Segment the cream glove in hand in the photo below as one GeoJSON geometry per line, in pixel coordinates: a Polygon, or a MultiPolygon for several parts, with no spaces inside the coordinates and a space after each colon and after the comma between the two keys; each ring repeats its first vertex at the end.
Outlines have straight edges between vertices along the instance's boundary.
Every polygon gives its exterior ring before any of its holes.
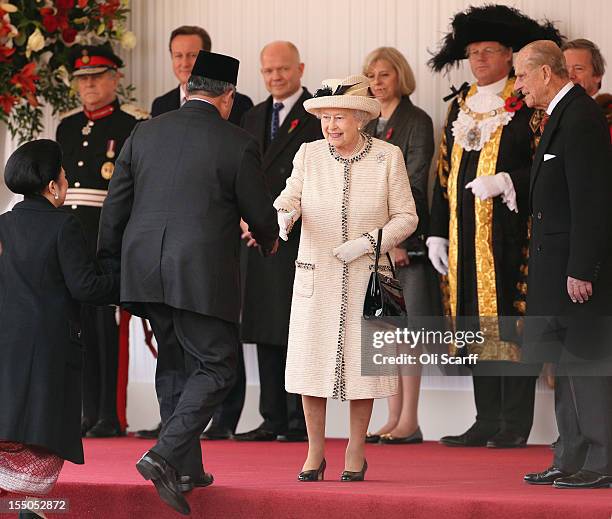
{"type": "Polygon", "coordinates": [[[466,184],[465,189],[471,189],[474,196],[482,200],[486,200],[497,196],[502,195],[502,200],[511,211],[518,212],[516,201],[516,195],[512,180],[508,173],[501,172],[494,175],[479,177],[466,184]]]}
{"type": "Polygon", "coordinates": [[[352,240],[350,240],[332,250],[333,255],[340,260],[346,263],[350,263],[356,259],[369,252],[371,247],[370,242],[367,238],[362,236],[362,237],[352,240]]]}
{"type": "Polygon", "coordinates": [[[288,234],[290,233],[294,223],[293,217],[297,212],[295,209],[289,212],[278,211],[277,215],[277,219],[279,227],[279,237],[284,241],[288,241],[288,234]]]}
{"type": "Polygon", "coordinates": [[[448,256],[449,240],[441,237],[431,236],[425,241],[428,248],[428,256],[436,271],[442,275],[448,275],[448,256]]]}

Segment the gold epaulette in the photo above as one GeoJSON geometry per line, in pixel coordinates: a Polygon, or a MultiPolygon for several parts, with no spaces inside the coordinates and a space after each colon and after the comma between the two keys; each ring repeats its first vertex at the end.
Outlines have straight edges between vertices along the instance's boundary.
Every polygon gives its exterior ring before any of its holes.
{"type": "Polygon", "coordinates": [[[131,104],[121,104],[120,109],[133,117],[138,120],[144,120],[150,118],[150,113],[147,111],[135,105],[131,104]]]}
{"type": "Polygon", "coordinates": [[[70,116],[74,115],[83,111],[83,107],[79,105],[79,107],[63,112],[59,115],[60,119],[61,120],[62,120],[70,116]]]}

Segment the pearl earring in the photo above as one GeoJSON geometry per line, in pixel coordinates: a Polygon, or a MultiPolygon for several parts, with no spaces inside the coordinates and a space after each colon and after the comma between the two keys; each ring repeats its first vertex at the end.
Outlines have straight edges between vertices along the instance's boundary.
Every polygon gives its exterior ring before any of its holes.
{"type": "Polygon", "coordinates": [[[56,193],[55,192],[54,197],[56,200],[59,199],[59,195],[56,193]]]}

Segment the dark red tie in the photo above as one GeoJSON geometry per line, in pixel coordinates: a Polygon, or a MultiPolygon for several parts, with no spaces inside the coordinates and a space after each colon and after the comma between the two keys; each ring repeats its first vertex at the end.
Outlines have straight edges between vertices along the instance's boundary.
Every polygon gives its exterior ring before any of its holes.
{"type": "Polygon", "coordinates": [[[541,136],[542,135],[544,131],[546,125],[550,117],[547,113],[545,113],[542,118],[539,126],[541,136]]]}

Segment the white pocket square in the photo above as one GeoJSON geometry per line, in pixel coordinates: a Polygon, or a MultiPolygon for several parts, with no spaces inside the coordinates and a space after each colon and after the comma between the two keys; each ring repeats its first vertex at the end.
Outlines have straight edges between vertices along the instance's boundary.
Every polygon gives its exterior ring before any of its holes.
{"type": "Polygon", "coordinates": [[[546,161],[550,160],[551,159],[556,158],[556,155],[552,154],[544,154],[543,160],[546,161]]]}

